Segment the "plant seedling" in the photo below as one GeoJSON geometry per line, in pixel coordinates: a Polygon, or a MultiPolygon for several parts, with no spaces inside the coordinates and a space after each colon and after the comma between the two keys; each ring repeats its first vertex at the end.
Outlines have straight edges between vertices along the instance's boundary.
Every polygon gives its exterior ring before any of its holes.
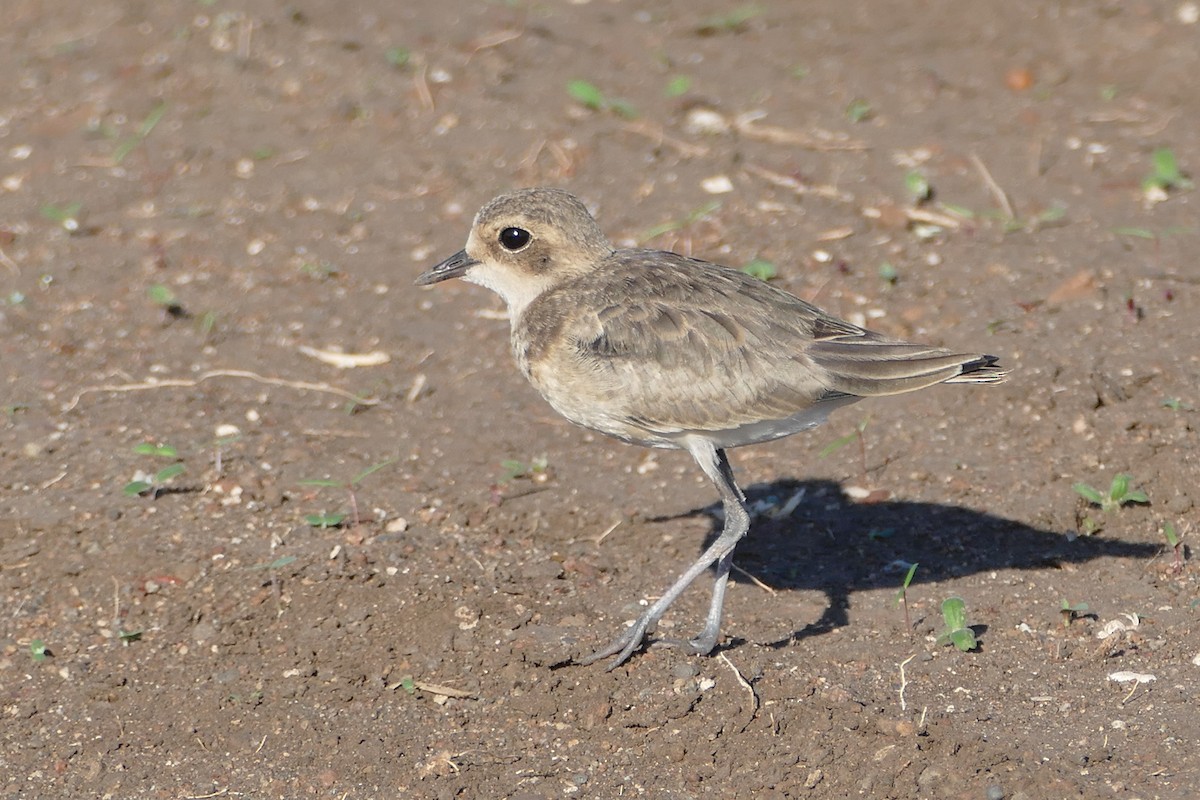
{"type": "Polygon", "coordinates": [[[873,114],[873,110],[871,106],[866,100],[860,99],[856,99],[850,103],[846,110],[847,117],[853,123],[860,123],[870,118],[873,114]]]}
{"type": "Polygon", "coordinates": [[[912,627],[909,609],[907,602],[907,590],[912,581],[919,564],[913,562],[908,569],[900,587],[895,594],[893,601],[893,605],[901,604],[903,607],[906,625],[906,629],[911,633],[912,627]]]}
{"type": "Polygon", "coordinates": [[[920,171],[912,170],[906,174],[904,180],[907,191],[911,200],[917,205],[919,205],[931,199],[933,195],[933,189],[926,177],[920,171]]]}
{"type": "Polygon", "coordinates": [[[760,258],[755,258],[745,265],[742,269],[743,272],[762,281],[768,281],[778,276],[778,271],[775,265],[770,261],[760,258]]]}
{"type": "Polygon", "coordinates": [[[49,657],[53,655],[42,639],[35,639],[30,642],[30,653],[33,660],[38,663],[43,662],[49,657]]]}
{"type": "Polygon", "coordinates": [[[1083,603],[1071,604],[1064,597],[1061,601],[1060,614],[1062,615],[1064,627],[1069,627],[1074,620],[1087,614],[1089,610],[1088,603],[1083,603]]]}
{"type": "Polygon", "coordinates": [[[1169,546],[1172,550],[1174,557],[1173,571],[1180,572],[1183,568],[1183,548],[1181,536],[1177,532],[1173,523],[1168,522],[1163,525],[1162,532],[1169,546]]]}
{"type": "Polygon", "coordinates": [[[858,440],[862,474],[865,483],[867,472],[867,462],[864,432],[870,421],[869,414],[857,424],[853,432],[836,439],[820,451],[818,457],[823,458],[830,455],[856,440],[858,440]]]}
{"type": "Polygon", "coordinates": [[[395,46],[388,49],[385,54],[386,61],[395,69],[400,69],[406,66],[410,62],[411,54],[407,48],[400,46],[395,46]]]}
{"type": "Polygon", "coordinates": [[[727,13],[713,16],[706,19],[697,26],[696,33],[703,36],[709,36],[724,32],[739,32],[744,29],[749,21],[763,13],[757,5],[749,4],[735,9],[727,13]]]}
{"type": "Polygon", "coordinates": [[[167,110],[166,102],[160,102],[149,112],[140,125],[135,135],[127,138],[117,145],[112,156],[114,165],[120,165],[125,158],[144,142],[161,120],[167,110]]]}
{"type": "Polygon", "coordinates": [[[1114,476],[1106,493],[1100,491],[1088,484],[1081,482],[1075,483],[1072,489],[1091,504],[1099,506],[1104,513],[1110,513],[1128,504],[1149,504],[1149,499],[1145,491],[1130,489],[1131,475],[1120,473],[1114,476]]]}
{"type": "Polygon", "coordinates": [[[937,638],[937,644],[953,644],[960,652],[969,652],[977,649],[978,643],[973,630],[966,623],[965,603],[961,597],[952,597],[943,601],[941,608],[946,629],[937,638]]]}
{"type": "Polygon", "coordinates": [[[147,289],[147,297],[156,305],[161,307],[166,315],[177,319],[189,316],[170,288],[161,284],[154,284],[147,289]]]}
{"type": "Polygon", "coordinates": [[[309,526],[323,529],[340,527],[348,515],[344,512],[329,513],[327,512],[322,512],[318,514],[309,514],[305,515],[304,520],[309,526]]]}
{"type": "MultiPolygon", "coordinates": [[[[340,488],[346,490],[349,496],[351,507],[351,527],[357,527],[360,522],[356,492],[358,486],[366,477],[393,463],[398,459],[392,458],[370,466],[347,481],[323,479],[301,481],[300,485],[320,487],[340,488]]],[[[340,526],[347,516],[345,513],[327,514],[323,512],[318,515],[306,515],[305,520],[310,525],[323,528],[340,526]]]]}
{"type": "Polygon", "coordinates": [[[668,83],[665,89],[665,95],[672,98],[681,96],[687,93],[691,87],[692,83],[691,78],[685,75],[680,75],[672,78],[668,83]]]}
{"type": "Polygon", "coordinates": [[[63,206],[49,204],[43,205],[40,210],[43,217],[57,224],[70,234],[75,234],[81,232],[80,215],[82,204],[78,202],[73,202],[63,206]]]}
{"type": "Polygon", "coordinates": [[[721,206],[719,201],[714,200],[707,203],[694,210],[682,219],[669,221],[654,226],[644,233],[639,241],[643,244],[663,234],[682,229],[702,220],[721,206]]]}
{"type": "Polygon", "coordinates": [[[1179,168],[1175,155],[1170,148],[1158,148],[1152,154],[1152,172],[1143,180],[1142,187],[1145,192],[1156,192],[1164,193],[1170,189],[1184,190],[1193,188],[1194,184],[1179,168]]]}
{"type": "MultiPolygon", "coordinates": [[[[141,496],[150,495],[155,498],[165,490],[165,484],[187,470],[183,463],[175,462],[159,470],[151,476],[137,477],[123,488],[123,493],[129,496],[141,496]]],[[[169,459],[175,459],[179,457],[176,448],[167,444],[144,442],[134,447],[134,452],[140,455],[145,455],[169,459]]]]}
{"type": "Polygon", "coordinates": [[[636,109],[627,101],[606,96],[603,91],[593,84],[586,80],[570,80],[567,85],[567,92],[575,100],[589,109],[600,111],[611,111],[627,119],[635,119],[638,115],[636,109]]]}
{"type": "Polygon", "coordinates": [[[1184,401],[1179,398],[1170,397],[1172,398],[1166,398],[1162,401],[1162,405],[1167,408],[1174,411],[1192,411],[1195,407],[1191,404],[1184,401]]]}
{"type": "Polygon", "coordinates": [[[504,471],[499,483],[506,483],[519,478],[529,478],[540,483],[548,479],[548,459],[544,455],[531,460],[528,464],[515,459],[509,459],[502,461],[500,465],[504,471]]]}

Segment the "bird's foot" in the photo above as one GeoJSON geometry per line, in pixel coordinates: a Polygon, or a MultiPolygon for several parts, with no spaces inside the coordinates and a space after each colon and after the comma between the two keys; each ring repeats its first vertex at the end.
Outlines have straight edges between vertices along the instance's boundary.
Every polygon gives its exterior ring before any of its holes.
{"type": "Polygon", "coordinates": [[[615,657],[606,667],[606,671],[611,671],[626,661],[636,651],[646,638],[653,621],[648,613],[642,616],[630,627],[607,646],[577,661],[582,665],[589,665],[614,655],[615,657]]]}
{"type": "MultiPolygon", "coordinates": [[[[640,618],[629,628],[604,648],[578,660],[581,665],[588,665],[612,656],[616,657],[606,666],[606,671],[611,671],[626,661],[645,641],[656,620],[651,620],[648,614],[640,618]]],[[[694,655],[708,655],[715,648],[718,635],[718,631],[710,631],[706,629],[694,638],[688,639],[657,639],[650,643],[649,647],[677,647],[694,655]]]]}
{"type": "Polygon", "coordinates": [[[655,647],[676,647],[694,655],[709,655],[715,648],[717,635],[708,635],[705,631],[692,639],[662,639],[654,641],[650,646],[655,647]]]}

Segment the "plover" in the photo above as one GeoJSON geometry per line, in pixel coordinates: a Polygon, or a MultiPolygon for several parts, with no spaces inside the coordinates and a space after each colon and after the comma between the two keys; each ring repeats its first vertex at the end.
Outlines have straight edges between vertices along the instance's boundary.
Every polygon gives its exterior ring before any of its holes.
{"type": "Polygon", "coordinates": [[[687,450],[720,492],[725,515],[721,534],[632,625],[608,645],[580,661],[587,664],[612,656],[611,670],[641,647],[665,612],[696,578],[715,564],[715,579],[707,618],[699,634],[686,641],[655,641],[707,655],[718,642],[727,580],[736,543],[749,531],[751,517],[725,453],[728,448],[773,440],[820,425],[833,410],[867,397],[901,394],[941,383],[994,384],[1006,377],[995,356],[967,353],[892,339],[831,316],[807,302],[737,270],[664,251],[613,248],[583,203],[562,189],[532,188],[502,194],[478,212],[464,249],[421,274],[416,283],[425,285],[459,277],[497,292],[508,306],[513,354],[522,373],[557,411],[574,423],[633,444],[687,450]]]}

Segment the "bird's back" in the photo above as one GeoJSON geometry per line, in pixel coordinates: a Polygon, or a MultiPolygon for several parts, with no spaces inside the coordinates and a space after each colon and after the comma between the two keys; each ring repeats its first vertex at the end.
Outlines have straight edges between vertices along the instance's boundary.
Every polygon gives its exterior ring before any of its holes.
{"type": "Polygon", "coordinates": [[[581,425],[641,444],[677,446],[681,436],[701,434],[726,447],[777,438],[820,423],[830,410],[863,397],[902,393],[943,382],[994,382],[1004,378],[991,357],[896,341],[830,316],[802,300],[740,272],[664,251],[618,250],[585,275],[542,294],[513,323],[513,349],[522,370],[558,411],[581,425]]]}

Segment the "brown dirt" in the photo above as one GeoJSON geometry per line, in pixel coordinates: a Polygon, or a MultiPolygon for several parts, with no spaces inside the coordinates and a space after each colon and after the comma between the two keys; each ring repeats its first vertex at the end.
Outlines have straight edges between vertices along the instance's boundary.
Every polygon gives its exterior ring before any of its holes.
{"type": "MultiPolygon", "coordinates": [[[[1160,146],[1200,173],[1200,27],[1184,21],[1194,3],[765,2],[740,26],[705,22],[729,7],[705,3],[183,2],[8,3],[0,39],[0,329],[4,386],[0,539],[0,797],[253,797],[1186,798],[1200,782],[1198,574],[1190,560],[1176,571],[1161,527],[1196,536],[1200,352],[1197,194],[1180,188],[1151,203],[1141,185],[1160,146]],[[792,516],[761,519],[738,555],[739,573],[728,597],[725,644],[713,658],[652,649],[612,673],[562,663],[609,637],[713,535],[713,491],[687,457],[609,443],[558,420],[512,368],[496,299],[465,283],[416,290],[417,271],[462,246],[473,210],[502,189],[561,184],[584,197],[618,241],[675,222],[651,243],[740,266],[759,256],[778,265],[778,285],[887,332],[997,352],[1016,373],[997,389],[942,389],[847,410],[818,432],[733,454],[740,480],[766,508],[806,491],[792,516]],[[133,452],[145,441],[173,444],[187,470],[156,498],[123,495],[126,482],[171,460],[133,452]],[[1108,512],[1084,506],[1071,484],[1106,485],[1125,472],[1152,502],[1108,512]],[[968,654],[937,643],[942,599],[962,596],[982,647],[968,654]],[[385,461],[357,487],[358,527],[314,528],[304,517],[347,508],[348,493],[304,480],[346,481],[385,461]],[[918,210],[948,216],[939,231],[912,226],[904,175],[919,168],[937,193],[918,210]],[[586,79],[641,114],[585,109],[566,94],[567,80],[586,79]],[[390,354],[390,363],[341,370],[301,353],[301,347],[390,354]],[[766,116],[707,136],[688,128],[694,110],[766,116]],[[913,630],[894,604],[902,561],[921,563],[907,597],[913,630]],[[504,460],[549,462],[542,476],[506,479],[504,460]],[[857,443],[817,456],[865,419],[865,474],[857,443]],[[1140,625],[1106,640],[1097,631],[1130,613],[1140,625]],[[1108,678],[1122,670],[1156,676],[1135,688],[1108,678]],[[217,448],[217,425],[237,425],[241,436],[217,448]],[[702,182],[720,175],[733,191],[710,195],[702,182]],[[175,294],[173,311],[150,297],[156,285],[175,294]],[[675,75],[692,79],[682,97],[665,92],[675,75]],[[1064,626],[1063,600],[1089,612],[1064,626]]],[[[707,599],[697,590],[677,606],[663,628],[690,631],[707,599]]]]}

